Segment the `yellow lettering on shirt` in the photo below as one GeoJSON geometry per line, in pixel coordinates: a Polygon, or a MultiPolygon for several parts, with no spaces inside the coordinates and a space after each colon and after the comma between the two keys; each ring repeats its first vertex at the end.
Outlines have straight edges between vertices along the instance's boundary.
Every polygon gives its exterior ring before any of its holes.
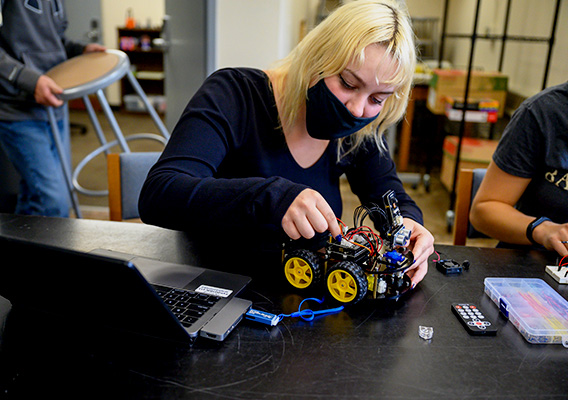
{"type": "Polygon", "coordinates": [[[555,177],[558,171],[556,170],[553,172],[546,172],[545,175],[545,179],[550,182],[553,183],[554,183],[555,179],[555,177]]]}
{"type": "Polygon", "coordinates": [[[567,172],[564,176],[557,181],[556,180],[555,185],[563,189],[568,191],[568,174],[567,172]],[[562,187],[561,184],[563,181],[564,185],[562,187]]]}

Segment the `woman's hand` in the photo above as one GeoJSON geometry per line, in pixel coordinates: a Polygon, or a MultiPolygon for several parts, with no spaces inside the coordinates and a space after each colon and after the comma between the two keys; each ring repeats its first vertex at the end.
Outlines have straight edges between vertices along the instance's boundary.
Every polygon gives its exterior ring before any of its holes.
{"type": "Polygon", "coordinates": [[[568,241],[568,224],[558,224],[551,221],[545,221],[536,227],[533,232],[533,239],[538,243],[542,244],[548,250],[556,251],[560,256],[564,256],[568,255],[568,243],[562,243],[568,241]]]}
{"type": "Polygon", "coordinates": [[[282,220],[282,227],[287,235],[292,239],[298,239],[302,237],[309,239],[315,235],[315,232],[323,233],[328,229],[334,238],[342,233],[335,215],[333,211],[325,199],[317,191],[310,189],[305,189],[296,197],[286,212],[282,220]]]}
{"type": "Polygon", "coordinates": [[[407,272],[407,274],[411,279],[413,287],[421,281],[427,273],[428,267],[428,257],[434,253],[434,237],[426,228],[412,219],[404,218],[404,224],[407,229],[411,230],[411,234],[409,248],[412,252],[414,256],[414,263],[407,272]]]}

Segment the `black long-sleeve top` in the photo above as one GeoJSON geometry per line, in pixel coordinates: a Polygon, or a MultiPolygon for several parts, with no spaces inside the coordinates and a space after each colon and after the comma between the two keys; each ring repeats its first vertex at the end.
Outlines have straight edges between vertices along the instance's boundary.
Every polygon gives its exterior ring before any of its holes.
{"type": "Polygon", "coordinates": [[[229,235],[254,235],[254,240],[279,245],[283,236],[281,221],[290,204],[303,189],[311,188],[319,192],[328,202],[337,216],[341,216],[342,208],[339,179],[342,174],[346,175],[352,190],[363,203],[372,202],[382,204],[382,195],[391,188],[395,191],[403,215],[422,223],[422,212],[404,190],[388,152],[379,150],[373,140],[367,141],[362,147],[338,160],[336,143],[332,141],[320,159],[308,169],[298,165],[289,151],[280,125],[274,95],[267,75],[261,70],[246,68],[229,68],[217,71],[208,78],[190,101],[177,124],[167,145],[157,164],[152,168],[143,187],[139,203],[140,216],[144,222],[168,228],[200,234],[220,233],[225,239],[229,235]]]}

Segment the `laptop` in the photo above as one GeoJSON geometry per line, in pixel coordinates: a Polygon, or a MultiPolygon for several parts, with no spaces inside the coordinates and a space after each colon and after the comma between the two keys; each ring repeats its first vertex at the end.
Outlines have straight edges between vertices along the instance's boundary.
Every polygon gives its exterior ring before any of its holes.
{"type": "Polygon", "coordinates": [[[199,336],[218,341],[224,340],[240,321],[251,306],[251,301],[236,297],[252,279],[246,276],[181,264],[169,263],[143,257],[101,249],[90,252],[81,252],[19,239],[0,236],[0,251],[6,261],[11,258],[16,261],[0,263],[0,295],[8,299],[14,307],[20,307],[63,317],[67,321],[77,322],[94,327],[106,327],[177,342],[192,343],[199,336]]]}

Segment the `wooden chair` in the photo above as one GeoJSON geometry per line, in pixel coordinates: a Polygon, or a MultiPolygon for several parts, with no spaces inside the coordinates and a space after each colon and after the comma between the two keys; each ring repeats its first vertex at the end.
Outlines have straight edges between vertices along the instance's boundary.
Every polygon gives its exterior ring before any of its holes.
{"type": "Polygon", "coordinates": [[[138,207],[138,199],[144,182],[150,169],[157,161],[161,153],[159,152],[132,152],[128,153],[110,154],[107,157],[108,179],[108,191],[110,218],[111,221],[120,221],[139,218],[138,207]]]}
{"type": "Polygon", "coordinates": [[[461,169],[459,172],[456,195],[456,204],[454,217],[453,236],[453,245],[466,245],[466,238],[481,237],[487,237],[475,230],[468,219],[472,201],[485,175],[486,169],[461,169]]]}

